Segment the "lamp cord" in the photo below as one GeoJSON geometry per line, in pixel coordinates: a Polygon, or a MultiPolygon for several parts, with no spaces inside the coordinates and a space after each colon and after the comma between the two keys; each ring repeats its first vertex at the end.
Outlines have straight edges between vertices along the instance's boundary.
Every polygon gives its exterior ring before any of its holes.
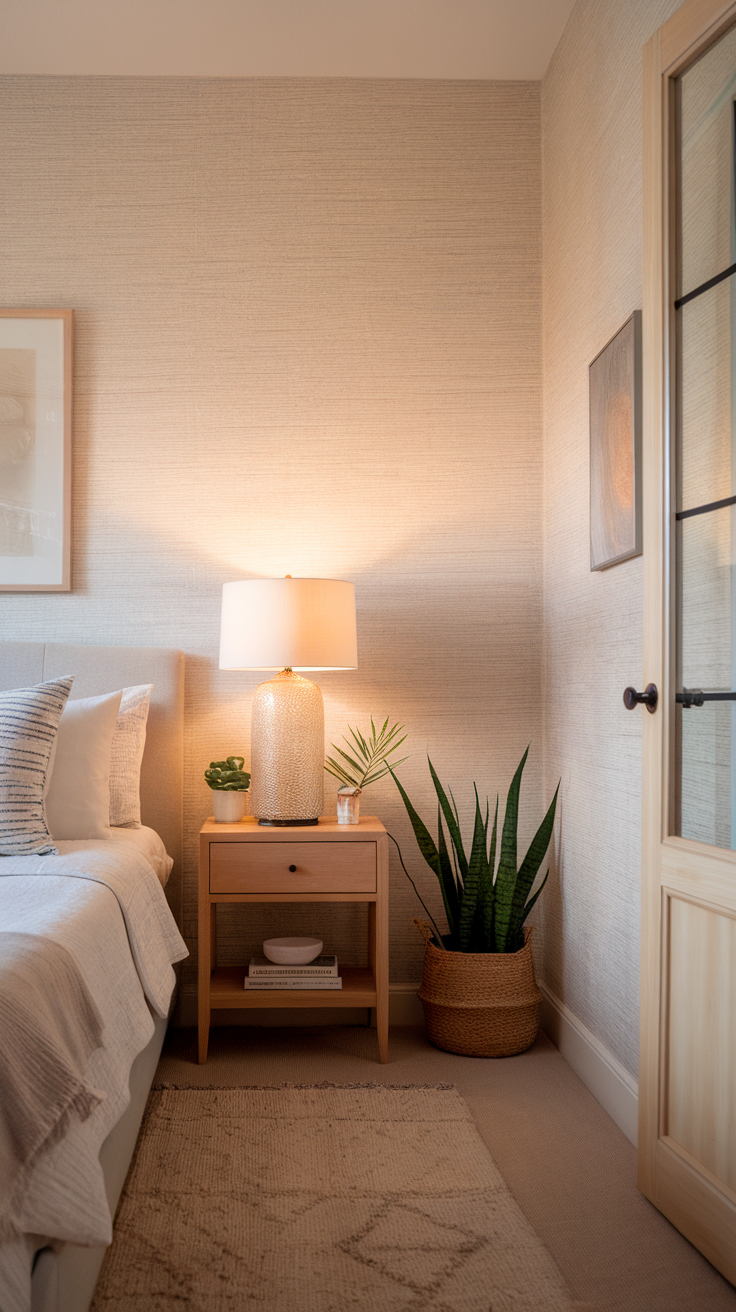
{"type": "Polygon", "coordinates": [[[432,915],[420,895],[416,886],[405,865],[399,844],[390,832],[386,831],[388,836],[396,847],[401,865],[414,890],[416,895],[431,923],[434,930],[438,946],[447,951],[444,943],[443,938],[432,915]]]}

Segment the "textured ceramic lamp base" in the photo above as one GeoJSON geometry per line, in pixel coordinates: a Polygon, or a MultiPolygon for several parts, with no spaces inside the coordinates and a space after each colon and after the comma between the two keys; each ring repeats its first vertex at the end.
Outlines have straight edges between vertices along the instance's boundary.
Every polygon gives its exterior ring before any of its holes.
{"type": "Polygon", "coordinates": [[[322,812],[324,799],[324,715],[322,694],[318,686],[290,670],[283,671],[256,689],[252,708],[250,805],[252,814],[261,822],[282,825],[315,823],[322,812]]]}

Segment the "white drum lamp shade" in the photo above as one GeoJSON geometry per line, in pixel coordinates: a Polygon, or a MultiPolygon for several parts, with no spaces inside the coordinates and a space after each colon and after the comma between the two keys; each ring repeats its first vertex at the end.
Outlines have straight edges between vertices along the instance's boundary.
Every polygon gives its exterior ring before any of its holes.
{"type": "Polygon", "coordinates": [[[354,585],[346,581],[284,578],[236,581],[223,586],[219,665],[221,669],[275,669],[281,673],[257,688],[252,704],[250,811],[265,825],[314,824],[323,810],[324,716],[321,689],[296,671],[357,668],[357,641],[354,585]]]}
{"type": "Polygon", "coordinates": [[[255,669],[331,670],[357,668],[357,644],[354,584],[345,581],[315,579],[285,578],[281,579],[255,579],[228,583],[223,586],[220,651],[220,669],[255,669]]]}

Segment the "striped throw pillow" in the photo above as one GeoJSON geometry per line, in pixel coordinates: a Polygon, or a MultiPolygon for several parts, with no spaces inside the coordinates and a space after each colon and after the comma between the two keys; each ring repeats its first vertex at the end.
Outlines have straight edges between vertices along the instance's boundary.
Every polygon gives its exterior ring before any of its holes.
{"type": "Polygon", "coordinates": [[[44,801],[46,784],[53,756],[59,722],[73,683],[73,675],[31,687],[0,692],[0,856],[57,853],[47,825],[44,801]]]}

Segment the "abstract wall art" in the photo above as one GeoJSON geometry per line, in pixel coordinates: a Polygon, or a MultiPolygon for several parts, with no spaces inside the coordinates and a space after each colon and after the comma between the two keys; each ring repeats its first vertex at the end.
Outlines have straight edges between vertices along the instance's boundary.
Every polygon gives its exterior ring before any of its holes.
{"type": "Polygon", "coordinates": [[[590,538],[591,570],[601,570],[642,553],[641,495],[641,311],[636,311],[596,357],[589,367],[590,463],[590,538]]]}
{"type": "Polygon", "coordinates": [[[72,405],[72,310],[0,309],[0,591],[70,591],[71,427],[72,405]]]}

